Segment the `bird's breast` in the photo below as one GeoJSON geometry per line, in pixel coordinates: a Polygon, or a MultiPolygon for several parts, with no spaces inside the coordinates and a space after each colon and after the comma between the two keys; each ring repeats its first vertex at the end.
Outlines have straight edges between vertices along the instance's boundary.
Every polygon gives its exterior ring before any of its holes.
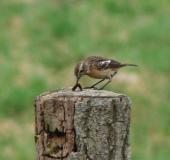
{"type": "Polygon", "coordinates": [[[102,70],[98,70],[94,68],[92,69],[91,69],[87,75],[93,78],[98,79],[109,79],[111,75],[113,75],[115,71],[114,71],[110,69],[102,70]]]}

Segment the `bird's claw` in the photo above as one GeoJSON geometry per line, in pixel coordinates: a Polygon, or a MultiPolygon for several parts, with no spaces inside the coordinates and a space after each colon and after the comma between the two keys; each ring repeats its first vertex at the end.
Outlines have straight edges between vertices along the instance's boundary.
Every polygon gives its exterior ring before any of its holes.
{"type": "Polygon", "coordinates": [[[82,89],[89,89],[98,90],[98,88],[94,87],[85,87],[82,89]]]}
{"type": "Polygon", "coordinates": [[[94,86],[94,90],[101,90],[99,89],[95,87],[94,86]]]}

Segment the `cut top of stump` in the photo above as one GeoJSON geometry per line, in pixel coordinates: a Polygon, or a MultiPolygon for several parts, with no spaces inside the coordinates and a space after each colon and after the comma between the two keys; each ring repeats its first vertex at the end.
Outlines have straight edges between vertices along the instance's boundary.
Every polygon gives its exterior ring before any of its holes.
{"type": "Polygon", "coordinates": [[[109,98],[118,97],[126,97],[126,95],[112,92],[110,91],[100,90],[88,89],[84,89],[81,91],[72,91],[72,88],[70,87],[68,88],[63,88],[60,90],[55,90],[48,92],[46,92],[40,95],[41,96],[46,96],[50,94],[51,95],[52,93],[53,97],[57,96],[58,97],[62,96],[63,98],[63,96],[66,97],[80,97],[78,96],[83,97],[109,97],[107,98],[111,97],[109,98]]]}

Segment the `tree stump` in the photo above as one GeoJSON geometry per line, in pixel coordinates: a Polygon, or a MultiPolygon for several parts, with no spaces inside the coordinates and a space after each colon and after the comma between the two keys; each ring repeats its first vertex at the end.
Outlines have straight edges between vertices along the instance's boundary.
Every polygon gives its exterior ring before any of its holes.
{"type": "Polygon", "coordinates": [[[44,93],[37,97],[35,101],[35,132],[36,154],[36,159],[39,160],[130,160],[130,118],[131,102],[129,98],[122,94],[119,94],[107,91],[100,90],[86,89],[82,91],[72,91],[70,88],[63,89],[44,93]]]}

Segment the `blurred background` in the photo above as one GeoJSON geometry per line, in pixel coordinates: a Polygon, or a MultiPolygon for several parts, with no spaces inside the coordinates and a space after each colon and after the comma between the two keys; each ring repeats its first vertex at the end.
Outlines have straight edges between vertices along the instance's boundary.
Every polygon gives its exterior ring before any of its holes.
{"type": "MultiPolygon", "coordinates": [[[[98,0],[47,0],[43,1],[37,0],[1,0],[0,4],[0,97],[0,151],[1,159],[6,160],[35,160],[34,131],[34,101],[36,96],[44,92],[71,86],[75,85],[75,79],[73,71],[75,64],[90,55],[98,55],[114,59],[118,61],[123,62],[138,64],[140,68],[132,67],[127,67],[120,70],[118,74],[113,80],[105,89],[111,91],[125,94],[131,98],[133,105],[131,115],[131,153],[132,160],[166,160],[170,158],[170,84],[170,1],[166,0],[139,1],[131,0],[127,1],[119,0],[106,0],[102,1],[98,0]]],[[[84,86],[89,86],[98,81],[87,77],[83,77],[80,82],[84,86]]]]}

